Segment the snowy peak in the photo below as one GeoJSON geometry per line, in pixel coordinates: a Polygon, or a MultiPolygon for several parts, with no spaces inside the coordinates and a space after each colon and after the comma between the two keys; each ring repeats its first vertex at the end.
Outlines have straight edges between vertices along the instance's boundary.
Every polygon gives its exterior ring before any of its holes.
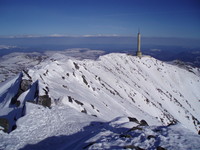
{"type": "Polygon", "coordinates": [[[123,54],[113,54],[103,55],[97,60],[79,60],[59,54],[55,55],[31,69],[25,72],[22,80],[31,81],[32,84],[28,90],[23,93],[18,97],[22,101],[30,101],[44,105],[49,107],[53,107],[57,105],[66,105],[78,111],[94,117],[108,121],[120,116],[135,118],[140,121],[144,120],[150,125],[167,125],[179,122],[186,127],[196,133],[200,130],[200,109],[200,95],[199,91],[200,87],[200,78],[198,74],[160,61],[148,56],[145,56],[141,58],[123,54]]]}

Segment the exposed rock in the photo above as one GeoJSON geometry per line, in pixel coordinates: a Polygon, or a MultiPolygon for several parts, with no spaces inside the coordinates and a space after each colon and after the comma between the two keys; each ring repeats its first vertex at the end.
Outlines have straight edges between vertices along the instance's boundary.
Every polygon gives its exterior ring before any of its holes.
{"type": "Polygon", "coordinates": [[[128,117],[128,118],[130,122],[134,122],[139,124],[139,122],[136,118],[128,117]]]}
{"type": "Polygon", "coordinates": [[[38,104],[42,105],[46,107],[49,107],[50,109],[51,103],[51,97],[50,99],[49,95],[42,95],[44,96],[39,96],[38,100],[38,104]]]}
{"type": "MultiPolygon", "coordinates": [[[[3,131],[8,133],[9,131],[9,121],[5,118],[0,118],[0,127],[4,127],[3,128],[3,131]]],[[[1,128],[0,129],[1,131],[1,128]]]]}
{"type": "Polygon", "coordinates": [[[30,80],[23,79],[21,82],[20,88],[23,92],[28,90],[30,88],[31,84],[32,81],[30,80]]]}
{"type": "Polygon", "coordinates": [[[77,63],[73,62],[74,65],[77,70],[79,69],[79,67],[77,63]]]}
{"type": "Polygon", "coordinates": [[[81,102],[77,100],[74,100],[77,104],[82,106],[85,105],[81,102]]]}
{"type": "Polygon", "coordinates": [[[82,74],[83,81],[87,86],[88,84],[88,83],[85,76],[83,75],[82,74]]]}
{"type": "Polygon", "coordinates": [[[68,96],[69,103],[70,101],[72,104],[73,100],[71,97],[71,96],[68,96]]]}
{"type": "Polygon", "coordinates": [[[69,88],[65,85],[61,85],[65,88],[69,88]]]}
{"type": "Polygon", "coordinates": [[[28,70],[23,69],[25,70],[22,71],[24,75],[25,74],[29,79],[32,79],[30,75],[28,74],[28,70]]]}
{"type": "Polygon", "coordinates": [[[141,126],[149,126],[147,122],[145,120],[141,120],[140,123],[141,126]]]}

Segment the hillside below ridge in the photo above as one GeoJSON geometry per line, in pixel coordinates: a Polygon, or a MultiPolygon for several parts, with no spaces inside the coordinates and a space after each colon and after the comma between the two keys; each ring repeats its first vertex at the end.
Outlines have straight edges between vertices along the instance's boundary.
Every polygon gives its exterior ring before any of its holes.
{"type": "Polygon", "coordinates": [[[119,116],[129,116],[145,120],[152,125],[161,124],[165,125],[172,124],[179,122],[189,129],[197,133],[199,131],[200,109],[200,95],[199,91],[200,87],[200,80],[198,74],[195,74],[195,71],[190,71],[171,65],[148,56],[145,56],[141,58],[125,54],[113,53],[98,57],[100,58],[96,60],[79,60],[58,54],[55,55],[48,60],[43,62],[34,68],[29,70],[27,74],[31,77],[32,82],[38,81],[39,87],[39,95],[48,95],[51,99],[52,106],[58,103],[62,103],[76,109],[89,115],[92,115],[105,120],[110,120],[119,116]]]}

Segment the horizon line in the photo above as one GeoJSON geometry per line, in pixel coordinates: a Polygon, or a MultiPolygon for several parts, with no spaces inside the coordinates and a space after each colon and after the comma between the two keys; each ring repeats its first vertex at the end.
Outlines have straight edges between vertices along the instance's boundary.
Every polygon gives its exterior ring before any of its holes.
{"type": "MultiPolygon", "coordinates": [[[[77,38],[90,38],[95,37],[93,38],[98,37],[128,37],[133,38],[137,37],[137,33],[136,32],[134,36],[134,34],[132,35],[127,35],[111,34],[93,34],[89,35],[91,34],[81,35],[70,35],[58,34],[42,35],[31,35],[33,34],[27,35],[0,35],[0,38],[6,38],[10,39],[15,38],[62,38],[66,37],[77,38]]],[[[199,38],[197,37],[180,37],[176,36],[178,37],[172,36],[141,36],[144,38],[169,38],[186,39],[191,39],[200,40],[200,36],[199,38]]]]}

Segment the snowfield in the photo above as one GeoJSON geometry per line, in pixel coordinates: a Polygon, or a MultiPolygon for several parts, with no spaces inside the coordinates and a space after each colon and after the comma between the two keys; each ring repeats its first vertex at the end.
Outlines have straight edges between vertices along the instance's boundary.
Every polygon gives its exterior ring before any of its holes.
{"type": "Polygon", "coordinates": [[[198,134],[200,130],[200,80],[199,71],[195,68],[185,69],[160,61],[148,56],[143,56],[141,59],[137,57],[124,54],[113,53],[107,55],[101,56],[96,60],[91,60],[87,59],[81,60],[61,54],[57,53],[41,62],[34,67],[1,84],[0,91],[0,124],[3,130],[10,134],[0,131],[0,149],[69,149],[157,149],[161,148],[170,149],[200,149],[200,137],[198,134]]]}

